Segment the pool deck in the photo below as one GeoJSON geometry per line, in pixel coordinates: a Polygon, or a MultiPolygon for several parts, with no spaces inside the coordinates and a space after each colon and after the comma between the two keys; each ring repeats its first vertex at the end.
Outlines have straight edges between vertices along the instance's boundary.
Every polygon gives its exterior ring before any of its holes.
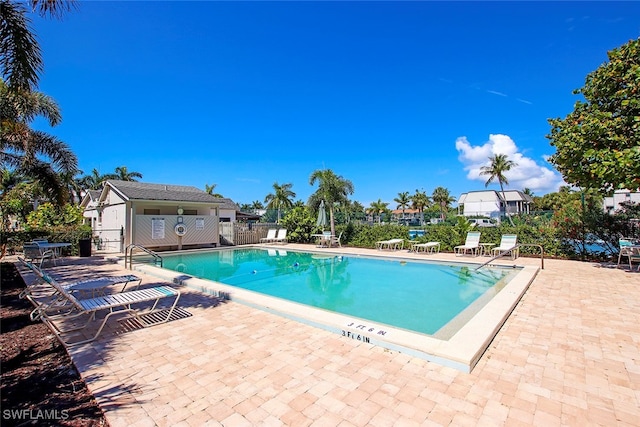
{"type": "MultiPolygon", "coordinates": [[[[179,306],[191,315],[146,329],[128,330],[123,325],[105,331],[96,342],[68,348],[70,355],[105,414],[110,426],[279,426],[504,425],[572,425],[637,426],[640,419],[640,273],[612,265],[545,259],[545,265],[470,374],[349,338],[232,301],[225,302],[183,287],[179,306]]],[[[70,258],[46,270],[61,282],[105,274],[126,274],[124,267],[96,256],[88,258],[70,258]]],[[[441,260],[461,260],[452,254],[428,254],[343,248],[341,252],[441,260]]],[[[540,258],[518,258],[514,264],[540,266],[540,258]]],[[[161,283],[159,278],[139,272],[145,284],[161,283]]],[[[288,244],[277,248],[315,250],[315,246],[288,244]]],[[[466,256],[465,261],[482,263],[489,258],[466,256]]]]}

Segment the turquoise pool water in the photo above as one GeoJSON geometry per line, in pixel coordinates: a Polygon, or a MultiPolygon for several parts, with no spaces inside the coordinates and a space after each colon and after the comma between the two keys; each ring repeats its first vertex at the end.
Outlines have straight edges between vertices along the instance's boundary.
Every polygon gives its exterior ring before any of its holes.
{"type": "Polygon", "coordinates": [[[296,252],[277,249],[269,250],[252,248],[172,255],[164,257],[164,267],[191,276],[215,281],[252,291],[351,316],[430,335],[435,333],[481,297],[491,292],[497,292],[496,283],[504,284],[514,269],[484,268],[478,272],[464,265],[449,265],[406,260],[373,258],[296,252]]]}

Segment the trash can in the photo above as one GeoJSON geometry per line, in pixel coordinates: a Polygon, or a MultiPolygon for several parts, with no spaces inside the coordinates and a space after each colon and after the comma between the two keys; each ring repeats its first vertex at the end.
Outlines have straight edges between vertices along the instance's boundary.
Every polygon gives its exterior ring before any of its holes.
{"type": "Polygon", "coordinates": [[[91,255],[91,239],[79,239],[79,256],[82,257],[90,257],[91,255]]]}

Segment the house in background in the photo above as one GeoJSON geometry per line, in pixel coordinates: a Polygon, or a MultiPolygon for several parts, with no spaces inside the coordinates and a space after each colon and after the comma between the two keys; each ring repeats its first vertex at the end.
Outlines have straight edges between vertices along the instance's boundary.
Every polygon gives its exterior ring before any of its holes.
{"type": "Polygon", "coordinates": [[[619,190],[615,190],[612,196],[604,198],[603,207],[605,212],[612,214],[616,213],[617,211],[621,209],[621,204],[625,202],[636,203],[640,203],[640,192],[634,192],[624,189],[619,190]]]}
{"type": "Polygon", "coordinates": [[[186,246],[195,247],[218,246],[220,242],[219,223],[222,219],[231,222],[235,221],[237,205],[228,199],[217,198],[195,187],[186,186],[144,183],[131,181],[108,180],[99,194],[92,191],[87,192],[81,203],[84,210],[85,221],[91,224],[95,240],[105,249],[123,252],[132,243],[153,249],[181,249],[186,246]]]}
{"type": "Polygon", "coordinates": [[[458,200],[458,213],[467,217],[487,217],[499,220],[504,214],[515,215],[525,213],[529,213],[533,200],[530,196],[518,190],[509,190],[505,191],[505,199],[503,199],[501,192],[493,190],[483,190],[479,191],[471,191],[467,193],[463,193],[458,200]]]}

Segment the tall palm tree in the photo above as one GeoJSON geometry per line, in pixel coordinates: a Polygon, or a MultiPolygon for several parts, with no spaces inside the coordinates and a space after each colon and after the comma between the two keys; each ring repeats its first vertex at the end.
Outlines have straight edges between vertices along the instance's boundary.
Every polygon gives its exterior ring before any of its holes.
{"type": "Polygon", "coordinates": [[[48,121],[50,126],[56,126],[61,120],[60,109],[53,99],[41,93],[22,90],[12,90],[0,79],[0,168],[15,170],[26,177],[37,181],[48,199],[56,204],[64,204],[68,198],[65,187],[60,178],[62,174],[69,176],[73,176],[78,172],[77,159],[75,155],[66,144],[55,137],[44,132],[31,129],[30,124],[37,117],[41,117],[48,121]]]}
{"type": "Polygon", "coordinates": [[[430,198],[426,194],[426,192],[416,189],[415,194],[411,196],[412,208],[417,209],[420,214],[421,225],[424,224],[424,209],[429,206],[430,202],[430,198]]]}
{"type": "Polygon", "coordinates": [[[290,183],[279,185],[276,181],[273,185],[274,192],[267,195],[264,202],[267,204],[267,209],[277,209],[277,222],[279,223],[280,219],[281,209],[290,209],[293,205],[292,199],[296,197],[296,193],[291,190],[292,184],[290,183]]]}
{"type": "Polygon", "coordinates": [[[115,168],[114,179],[125,181],[130,181],[134,182],[137,180],[134,178],[142,178],[142,174],[138,172],[133,171],[129,172],[126,166],[120,166],[115,168]]]}
{"type": "Polygon", "coordinates": [[[354,187],[351,181],[337,175],[330,169],[317,170],[312,173],[309,181],[310,185],[315,185],[318,181],[318,188],[309,198],[308,205],[316,209],[324,199],[325,205],[329,210],[330,218],[330,226],[332,235],[335,235],[335,211],[336,205],[343,205],[348,202],[348,196],[354,193],[354,187]]]}
{"type": "MultiPolygon", "coordinates": [[[[22,2],[6,0],[0,0],[0,69],[1,77],[6,80],[8,86],[13,90],[30,91],[36,88],[43,65],[40,48],[35,36],[30,29],[30,20],[26,17],[27,9],[22,2]]],[[[75,1],[51,0],[30,0],[31,8],[42,16],[60,17],[63,13],[75,8],[75,1]]]]}
{"type": "Polygon", "coordinates": [[[514,225],[513,221],[508,212],[508,206],[503,184],[508,184],[508,180],[504,174],[506,172],[517,166],[515,162],[509,160],[507,155],[503,154],[496,154],[493,156],[489,157],[490,165],[481,167],[480,175],[488,175],[489,177],[485,184],[486,188],[493,180],[497,179],[500,186],[503,200],[505,204],[505,214],[509,220],[510,224],[514,225]]]}
{"type": "Polygon", "coordinates": [[[394,201],[398,204],[396,208],[397,209],[401,209],[402,211],[402,219],[404,222],[405,216],[405,209],[409,207],[411,202],[411,199],[409,195],[409,192],[400,192],[402,193],[398,193],[398,197],[394,198],[394,201]]]}
{"type": "Polygon", "coordinates": [[[85,189],[90,190],[98,190],[102,188],[104,181],[113,177],[109,174],[105,175],[100,174],[98,169],[94,168],[91,173],[91,174],[83,176],[80,179],[81,186],[85,189]]]}
{"type": "Polygon", "coordinates": [[[456,198],[451,196],[448,189],[442,187],[438,187],[433,190],[432,198],[433,202],[438,204],[440,211],[440,216],[443,221],[446,217],[445,213],[448,209],[450,204],[456,200],[456,198]]]}
{"type": "Polygon", "coordinates": [[[205,184],[205,192],[208,194],[213,196],[214,197],[220,198],[224,197],[220,194],[215,192],[215,187],[216,189],[217,184],[213,183],[215,184],[208,185],[210,184],[205,184]]]}
{"type": "Polygon", "coordinates": [[[371,202],[369,210],[372,214],[378,218],[378,223],[381,223],[381,219],[382,213],[386,212],[388,210],[387,205],[388,207],[388,203],[383,202],[379,198],[376,202],[371,202]]]}

